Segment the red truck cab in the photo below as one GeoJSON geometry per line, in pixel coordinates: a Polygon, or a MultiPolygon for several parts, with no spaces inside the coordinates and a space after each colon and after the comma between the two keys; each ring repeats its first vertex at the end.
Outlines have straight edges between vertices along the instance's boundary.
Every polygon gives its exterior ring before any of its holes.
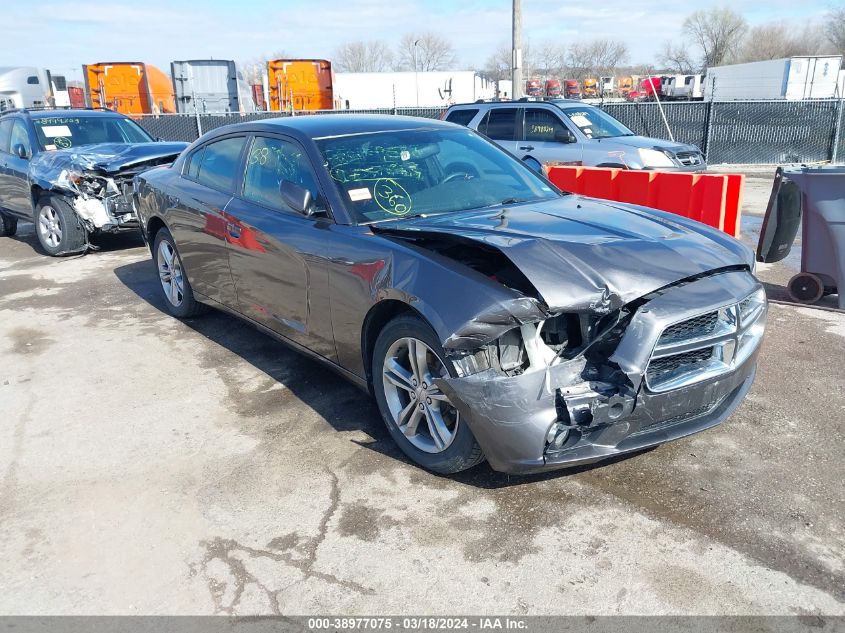
{"type": "Polygon", "coordinates": [[[560,80],[554,79],[550,79],[545,82],[545,95],[550,98],[559,98],[562,92],[560,80]]]}

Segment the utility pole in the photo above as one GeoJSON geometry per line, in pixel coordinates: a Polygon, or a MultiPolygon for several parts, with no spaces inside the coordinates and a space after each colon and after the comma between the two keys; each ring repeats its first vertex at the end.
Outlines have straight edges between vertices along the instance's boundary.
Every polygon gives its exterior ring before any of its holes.
{"type": "Polygon", "coordinates": [[[522,4],[521,0],[513,0],[512,35],[512,99],[517,100],[523,96],[522,59],[522,4]]]}
{"type": "Polygon", "coordinates": [[[420,40],[416,40],[413,44],[413,59],[415,78],[416,104],[417,107],[419,107],[419,90],[418,79],[417,56],[417,47],[420,40]]]}

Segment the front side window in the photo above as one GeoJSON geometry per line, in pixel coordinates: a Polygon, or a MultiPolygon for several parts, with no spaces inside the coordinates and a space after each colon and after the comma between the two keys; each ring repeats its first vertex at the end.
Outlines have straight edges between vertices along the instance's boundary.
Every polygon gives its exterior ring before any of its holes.
{"type": "Polygon", "coordinates": [[[235,186],[235,177],[237,173],[241,153],[246,137],[233,137],[211,143],[205,146],[200,163],[196,179],[201,184],[229,193],[233,193],[235,186]]]}
{"type": "Polygon", "coordinates": [[[14,154],[14,149],[18,144],[23,145],[27,155],[31,157],[31,143],[24,122],[18,119],[14,121],[11,132],[10,148],[14,154]]]}
{"type": "Polygon", "coordinates": [[[314,174],[309,161],[303,149],[296,143],[276,138],[256,137],[247,156],[242,197],[274,209],[289,210],[281,196],[280,187],[283,181],[291,182],[310,191],[317,209],[323,206],[314,174]]]}
{"type": "Polygon", "coordinates": [[[548,110],[536,108],[527,108],[525,115],[525,140],[539,142],[554,142],[557,134],[568,131],[566,127],[558,117],[548,110]]]}
{"type": "Polygon", "coordinates": [[[33,124],[41,149],[48,151],[101,143],[120,143],[118,144],[153,142],[153,138],[131,119],[114,116],[62,116],[33,118],[33,124]]]}
{"type": "Polygon", "coordinates": [[[486,118],[483,133],[491,139],[511,141],[516,139],[517,117],[519,110],[516,108],[497,108],[491,110],[486,118]]]}
{"type": "Polygon", "coordinates": [[[330,175],[350,211],[359,223],[377,222],[426,214],[439,214],[534,201],[554,199],[561,195],[522,163],[470,130],[455,128],[403,130],[316,139],[330,175]]]}
{"type": "Polygon", "coordinates": [[[601,110],[592,107],[587,108],[577,107],[561,107],[562,111],[569,120],[578,127],[587,138],[596,139],[626,136],[634,136],[633,132],[616,119],[601,110]]]}

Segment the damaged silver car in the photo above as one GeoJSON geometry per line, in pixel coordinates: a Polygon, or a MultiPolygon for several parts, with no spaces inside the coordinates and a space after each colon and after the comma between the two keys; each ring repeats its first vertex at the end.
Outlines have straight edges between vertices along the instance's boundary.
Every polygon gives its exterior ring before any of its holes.
{"type": "Polygon", "coordinates": [[[92,110],[19,110],[5,113],[0,118],[0,235],[8,236],[16,234],[18,220],[34,222],[39,243],[46,253],[53,256],[84,252],[92,247],[88,239],[91,235],[138,229],[137,219],[132,204],[132,181],[136,175],[151,167],[172,162],[188,144],[157,142],[131,119],[115,112],[92,110]]]}
{"type": "Polygon", "coordinates": [[[166,308],[177,317],[195,317],[209,306],[225,310],[328,365],[373,394],[392,438],[413,461],[435,472],[454,473],[486,460],[497,471],[526,473],[586,463],[666,442],[719,424],[737,408],[752,384],[767,311],[766,293],[753,274],[754,254],[734,238],[694,221],[650,209],[567,194],[475,132],[452,124],[411,118],[344,115],[277,119],[223,127],[200,138],[171,167],[154,169],[137,177],[137,207],[166,308]]]}

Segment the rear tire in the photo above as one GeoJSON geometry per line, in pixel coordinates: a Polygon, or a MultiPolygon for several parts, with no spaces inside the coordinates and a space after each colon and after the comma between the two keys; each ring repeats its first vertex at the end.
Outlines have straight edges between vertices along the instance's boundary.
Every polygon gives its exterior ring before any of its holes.
{"type": "Polygon", "coordinates": [[[4,213],[0,213],[0,237],[7,237],[16,235],[18,221],[17,218],[11,216],[4,213]]]}
{"type": "Polygon", "coordinates": [[[156,266],[158,276],[168,311],[177,318],[188,318],[200,315],[208,310],[208,306],[195,300],[190,284],[172,235],[165,227],[156,232],[153,251],[153,262],[156,266]]]}
{"type": "Polygon", "coordinates": [[[372,363],[372,386],[380,412],[389,432],[401,450],[413,461],[424,468],[440,474],[453,474],[475,466],[484,460],[484,456],[468,425],[430,378],[456,376],[454,366],[446,355],[434,331],[417,316],[399,316],[387,324],[376,340],[372,363]]]}
{"type": "Polygon", "coordinates": [[[40,198],[34,215],[35,231],[42,249],[50,256],[61,256],[82,253],[87,249],[87,231],[73,209],[67,201],[60,196],[46,195],[40,198]]]}

